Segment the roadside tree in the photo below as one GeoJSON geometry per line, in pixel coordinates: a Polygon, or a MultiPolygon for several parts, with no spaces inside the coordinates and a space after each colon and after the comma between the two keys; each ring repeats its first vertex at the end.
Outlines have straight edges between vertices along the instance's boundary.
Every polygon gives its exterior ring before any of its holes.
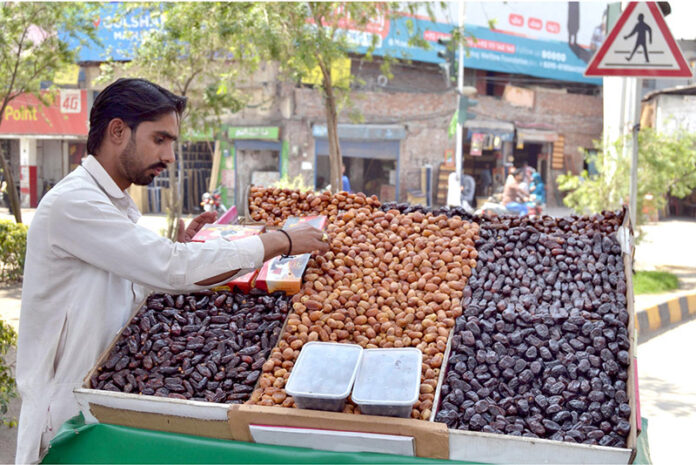
{"type": "MultiPolygon", "coordinates": [[[[660,210],[666,205],[668,194],[681,199],[687,196],[696,188],[696,135],[685,130],[669,135],[659,133],[650,127],[639,131],[638,193],[637,201],[637,227],[646,222],[646,199],[650,199],[655,209],[660,210]]],[[[608,209],[616,209],[628,203],[630,175],[630,156],[624,156],[621,147],[621,139],[610,147],[602,148],[598,145],[596,154],[588,156],[588,163],[597,170],[591,174],[585,170],[578,177],[569,173],[558,177],[559,190],[567,192],[563,203],[578,213],[593,213],[608,209]]]]}
{"type": "MultiPolygon", "coordinates": [[[[341,65],[350,60],[351,54],[357,53],[358,47],[349,31],[368,32],[377,24],[399,15],[424,11],[434,20],[433,4],[424,3],[372,2],[271,2],[263,4],[265,13],[260,23],[256,25],[255,35],[260,46],[270,57],[278,62],[289,77],[297,82],[310,82],[321,93],[326,117],[329,147],[330,173],[329,181],[335,193],[342,187],[341,176],[342,157],[338,134],[338,122],[340,111],[349,101],[351,85],[355,77],[349,73],[341,73],[341,65]]],[[[403,38],[411,45],[427,48],[428,44],[416,30],[415,22],[408,18],[409,37],[403,38]]],[[[396,59],[388,53],[381,62],[382,73],[391,78],[390,68],[396,59]]],[[[371,38],[364,54],[370,60],[378,44],[378,35],[368,34],[371,38]]],[[[459,39],[463,36],[456,30],[453,36],[459,39]]]]}
{"type": "Polygon", "coordinates": [[[237,87],[259,63],[260,57],[252,40],[252,32],[259,21],[263,8],[261,4],[238,2],[215,3],[201,2],[175,2],[171,3],[156,3],[124,4],[119,15],[124,16],[150,15],[161,27],[142,36],[131,51],[125,51],[130,61],[126,63],[108,63],[102,66],[101,82],[111,81],[116,77],[134,76],[152,80],[178,94],[188,98],[187,108],[181,122],[181,135],[177,150],[177,163],[168,167],[171,197],[169,203],[167,237],[175,240],[182,212],[181,191],[181,179],[183,163],[181,139],[186,139],[197,134],[212,134],[219,126],[221,116],[239,111],[246,104],[248,97],[237,87]]]}
{"type": "MultiPolygon", "coordinates": [[[[21,2],[1,2],[0,7],[0,115],[4,115],[7,105],[23,93],[32,93],[37,95],[43,103],[49,104],[50,94],[41,93],[43,83],[52,81],[56,72],[62,70],[66,65],[74,64],[77,50],[70,50],[66,40],[71,38],[81,44],[91,41],[96,41],[95,28],[92,21],[93,5],[77,3],[21,2]]],[[[14,179],[5,158],[5,154],[0,152],[0,162],[5,179],[8,196],[17,224],[22,222],[21,212],[14,179]]],[[[4,119],[0,117],[0,126],[4,119]]]]}

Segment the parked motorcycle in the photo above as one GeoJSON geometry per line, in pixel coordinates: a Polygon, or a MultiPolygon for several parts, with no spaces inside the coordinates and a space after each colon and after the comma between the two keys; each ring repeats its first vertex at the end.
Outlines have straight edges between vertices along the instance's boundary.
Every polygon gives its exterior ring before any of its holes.
{"type": "MultiPolygon", "coordinates": [[[[508,210],[502,203],[502,193],[497,193],[490,196],[482,206],[477,209],[475,213],[478,215],[484,215],[494,216],[507,215],[518,216],[518,212],[508,210]]],[[[528,202],[527,207],[528,211],[526,215],[535,216],[541,215],[543,211],[543,206],[534,202],[528,202]]]]}
{"type": "Polygon", "coordinates": [[[221,199],[220,189],[219,187],[212,192],[205,192],[202,196],[202,200],[200,204],[205,212],[214,211],[220,214],[224,213],[228,210],[222,202],[221,199]]]}

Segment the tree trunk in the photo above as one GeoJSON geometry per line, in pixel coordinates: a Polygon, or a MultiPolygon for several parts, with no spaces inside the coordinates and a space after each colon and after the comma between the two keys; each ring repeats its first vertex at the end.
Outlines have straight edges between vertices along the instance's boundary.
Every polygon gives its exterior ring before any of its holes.
{"type": "Polygon", "coordinates": [[[5,156],[4,149],[0,146],[0,159],[6,183],[6,187],[11,207],[15,217],[16,223],[22,223],[22,217],[21,210],[14,181],[11,170],[6,161],[5,156]]]}
{"type": "Polygon", "coordinates": [[[178,236],[179,220],[181,217],[182,206],[181,197],[181,186],[179,181],[182,174],[179,169],[180,165],[179,161],[182,156],[182,149],[181,142],[177,142],[177,160],[168,166],[169,174],[170,196],[169,206],[167,210],[167,237],[173,241],[176,241],[178,236]]]}
{"type": "Polygon", "coordinates": [[[335,193],[342,190],[342,157],[337,130],[338,119],[337,114],[336,100],[332,85],[329,69],[320,60],[320,66],[323,76],[324,102],[327,121],[327,127],[329,146],[330,176],[331,191],[335,193]]]}

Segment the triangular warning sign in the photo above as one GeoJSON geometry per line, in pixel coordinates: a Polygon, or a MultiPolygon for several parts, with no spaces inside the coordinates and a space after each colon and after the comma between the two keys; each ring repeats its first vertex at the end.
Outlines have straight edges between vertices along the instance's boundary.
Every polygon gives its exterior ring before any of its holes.
{"type": "Polygon", "coordinates": [[[630,2],[607,38],[592,59],[585,72],[585,76],[617,76],[692,78],[692,72],[671,33],[656,2],[630,2]]]}

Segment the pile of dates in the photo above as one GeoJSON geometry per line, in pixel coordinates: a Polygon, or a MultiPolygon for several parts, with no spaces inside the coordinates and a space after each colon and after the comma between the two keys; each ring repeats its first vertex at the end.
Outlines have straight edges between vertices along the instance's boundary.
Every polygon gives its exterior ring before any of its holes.
{"type": "Polygon", "coordinates": [[[562,233],[585,236],[591,236],[595,232],[600,232],[605,235],[615,234],[623,222],[625,212],[621,210],[615,211],[605,211],[588,216],[581,216],[575,215],[559,218],[548,216],[534,217],[526,216],[522,217],[516,216],[490,216],[486,215],[477,217],[476,221],[482,224],[486,224],[489,229],[508,229],[512,227],[530,227],[547,234],[562,233]]]}
{"type": "Polygon", "coordinates": [[[282,226],[286,219],[291,216],[326,215],[329,220],[329,224],[333,222],[340,213],[351,209],[366,208],[371,211],[380,207],[380,202],[375,195],[369,197],[362,193],[349,193],[344,191],[333,194],[328,191],[319,193],[277,188],[266,188],[258,186],[251,186],[249,193],[249,210],[251,218],[255,221],[265,222],[269,226],[282,226]]]}
{"type": "Polygon", "coordinates": [[[444,215],[451,219],[454,216],[458,216],[462,219],[468,221],[473,221],[476,217],[467,212],[463,207],[450,207],[446,206],[438,208],[431,208],[419,205],[415,205],[408,203],[386,202],[380,207],[382,211],[396,210],[403,214],[418,212],[425,214],[431,213],[434,216],[444,215]]]}
{"type": "MultiPolygon", "coordinates": [[[[327,253],[313,258],[309,264],[301,292],[293,297],[292,306],[283,335],[264,366],[257,390],[253,393],[249,403],[267,406],[279,405],[292,408],[295,401],[283,390],[304,343],[311,341],[326,341],[356,344],[366,348],[416,347],[423,353],[420,393],[410,417],[427,420],[431,417],[436,389],[449,335],[462,311],[461,301],[467,280],[476,264],[475,242],[478,238],[479,226],[455,216],[424,214],[418,211],[403,215],[398,210],[374,211],[365,208],[350,210],[339,216],[327,229],[331,248],[327,253]]],[[[359,408],[347,402],[344,413],[359,413],[359,408]]]]}
{"type": "Polygon", "coordinates": [[[630,428],[631,411],[627,389],[630,349],[624,268],[620,247],[614,236],[603,232],[614,230],[622,218],[617,214],[609,214],[595,222],[584,221],[581,234],[575,233],[574,227],[556,219],[554,228],[545,218],[538,221],[505,218],[494,222],[483,222],[477,244],[478,260],[463,296],[464,311],[456,323],[436,420],[452,428],[624,448],[630,428]]]}
{"type": "Polygon", "coordinates": [[[242,403],[249,398],[269,353],[276,343],[289,308],[289,299],[282,293],[267,295],[245,295],[226,292],[203,291],[189,295],[155,294],[149,297],[145,305],[124,330],[106,360],[91,377],[91,387],[96,389],[220,403],[242,403]]]}

